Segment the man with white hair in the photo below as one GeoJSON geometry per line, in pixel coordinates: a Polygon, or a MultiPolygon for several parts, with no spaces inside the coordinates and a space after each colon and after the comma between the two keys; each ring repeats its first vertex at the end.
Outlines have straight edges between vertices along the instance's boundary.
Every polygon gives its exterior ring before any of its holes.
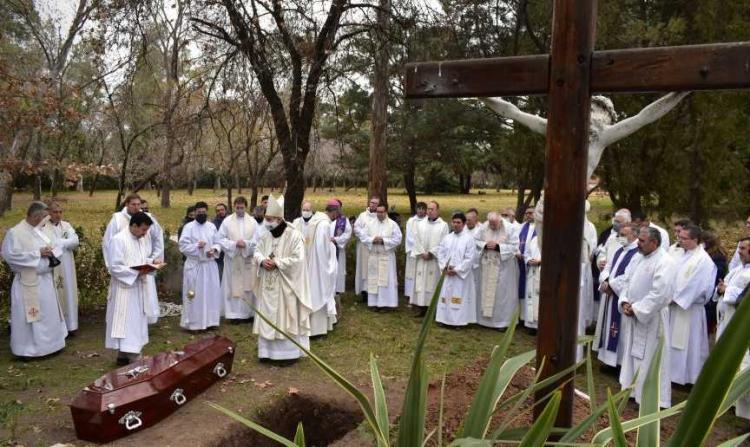
{"type": "Polygon", "coordinates": [[[621,247],[618,242],[619,230],[623,224],[631,222],[631,212],[626,208],[622,208],[616,211],[611,221],[611,227],[603,232],[599,237],[599,243],[596,252],[596,261],[598,269],[601,272],[605,268],[607,260],[612,258],[613,254],[621,247]]]}
{"type": "Polygon", "coordinates": [[[253,291],[257,274],[257,266],[253,261],[253,256],[256,244],[259,226],[247,211],[248,203],[246,197],[239,196],[233,200],[234,213],[222,218],[218,228],[216,240],[225,256],[224,263],[217,263],[217,267],[225,270],[220,276],[223,304],[222,311],[224,318],[236,324],[254,318],[255,297],[253,291]]]}
{"type": "Polygon", "coordinates": [[[608,261],[600,275],[599,288],[602,296],[592,348],[598,352],[598,359],[609,366],[616,367],[621,364],[623,351],[622,318],[618,304],[619,297],[627,287],[629,276],[628,267],[635,264],[634,259],[638,254],[638,238],[639,228],[631,223],[625,223],[619,226],[619,235],[617,241],[620,247],[608,261]]]}
{"type": "Polygon", "coordinates": [[[499,329],[507,328],[516,312],[519,305],[517,293],[518,267],[515,256],[518,251],[518,229],[506,220],[501,218],[497,212],[490,212],[487,216],[487,220],[476,234],[477,248],[479,252],[480,266],[478,273],[480,278],[478,282],[480,286],[477,292],[477,322],[482,326],[499,329]]]}
{"type": "Polygon", "coordinates": [[[368,258],[367,283],[368,305],[379,310],[387,308],[394,308],[398,306],[398,294],[397,273],[395,250],[401,243],[402,234],[398,225],[388,217],[386,204],[379,204],[376,209],[376,220],[369,223],[363,232],[362,242],[369,249],[368,258]]]}
{"type": "Polygon", "coordinates": [[[14,355],[20,357],[40,357],[54,353],[64,348],[67,329],[56,293],[52,269],[58,268],[62,254],[60,247],[53,247],[53,241],[41,231],[40,226],[47,215],[47,204],[34,201],[27,209],[26,218],[8,231],[3,241],[1,254],[14,274],[10,294],[11,335],[10,340],[11,350],[14,355]]]}
{"type": "Polygon", "coordinates": [[[512,207],[508,207],[500,212],[500,217],[504,219],[508,222],[510,226],[520,229],[521,223],[516,220],[516,209],[512,207]]]}
{"type": "Polygon", "coordinates": [[[65,320],[69,335],[73,336],[78,328],[78,291],[74,256],[73,251],[79,246],[79,239],[75,230],[69,222],[62,220],[63,210],[61,203],[53,200],[48,206],[49,218],[43,225],[42,230],[52,241],[55,247],[60,247],[62,254],[60,258],[61,263],[60,267],[53,270],[53,276],[58,298],[65,320]]]}
{"type": "MultiPolygon", "coordinates": [[[[284,220],[284,196],[276,198],[271,195],[268,199],[264,220],[265,230],[259,240],[253,257],[259,266],[259,274],[256,287],[256,295],[258,302],[258,311],[267,318],[278,328],[293,337],[301,345],[309,350],[310,320],[312,305],[308,285],[304,241],[300,232],[284,220]]],[[[253,333],[258,335],[258,355],[261,360],[267,359],[277,361],[296,360],[304,354],[301,350],[262,318],[255,318],[253,333]]]]}
{"type": "Polygon", "coordinates": [[[307,200],[302,203],[301,216],[294,220],[293,226],[302,234],[305,250],[305,258],[312,311],[310,318],[311,336],[317,336],[324,335],[333,329],[333,325],[336,321],[336,314],[335,293],[337,268],[336,245],[331,242],[331,221],[325,213],[315,212],[312,202],[307,200]]]}
{"type": "Polygon", "coordinates": [[[449,231],[448,225],[439,216],[439,204],[435,201],[430,201],[427,205],[427,218],[415,226],[414,244],[410,254],[416,259],[414,287],[414,292],[409,301],[411,305],[417,309],[415,316],[424,316],[433,296],[435,289],[440,277],[440,269],[437,258],[437,251],[441,240],[449,231]]]}

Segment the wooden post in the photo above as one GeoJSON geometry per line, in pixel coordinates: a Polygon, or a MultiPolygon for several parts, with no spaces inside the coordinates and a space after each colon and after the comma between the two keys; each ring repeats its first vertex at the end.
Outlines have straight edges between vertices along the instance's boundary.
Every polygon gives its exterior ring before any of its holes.
{"type": "MultiPolygon", "coordinates": [[[[537,362],[545,358],[543,377],[547,377],[574,364],[576,357],[582,243],[590,110],[590,88],[591,60],[594,43],[596,12],[596,0],[554,0],[553,32],[550,64],[547,138],[545,172],[545,189],[542,243],[542,259],[539,319],[537,362]]],[[[556,426],[571,426],[574,394],[574,385],[571,380],[564,386],[562,400],[556,426]]],[[[550,388],[537,392],[537,400],[548,393],[550,388]]],[[[537,406],[534,411],[541,412],[544,406],[537,406]]]]}

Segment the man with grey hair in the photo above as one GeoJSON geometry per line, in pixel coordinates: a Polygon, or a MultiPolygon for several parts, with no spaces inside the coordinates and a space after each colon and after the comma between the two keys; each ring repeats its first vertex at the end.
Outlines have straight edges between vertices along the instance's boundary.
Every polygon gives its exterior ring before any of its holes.
{"type": "Polygon", "coordinates": [[[64,348],[67,329],[55,290],[53,275],[53,269],[60,265],[61,248],[53,248],[53,241],[40,230],[48,215],[46,204],[34,201],[28,208],[26,218],[7,232],[2,244],[2,257],[9,265],[14,274],[10,295],[11,333],[10,342],[12,354],[19,357],[40,357],[54,353],[64,348]]]}
{"type": "Polygon", "coordinates": [[[641,402],[643,386],[652,360],[660,341],[663,337],[660,377],[659,405],[664,408],[671,406],[671,399],[669,307],[673,291],[675,271],[675,263],[665,250],[659,249],[662,241],[660,232],[654,228],[646,227],[640,229],[638,240],[639,255],[635,256],[627,286],[619,296],[618,305],[623,316],[621,321],[623,342],[622,366],[618,380],[623,388],[631,387],[635,380],[635,387],[631,394],[637,403],[641,402]]]}
{"type": "Polygon", "coordinates": [[[492,328],[503,329],[509,325],[518,308],[518,267],[515,256],[518,251],[518,228],[506,220],[501,218],[497,212],[490,212],[487,216],[487,222],[481,225],[475,236],[480,266],[478,270],[479,275],[477,297],[477,321],[479,325],[492,328]]]}
{"type": "Polygon", "coordinates": [[[612,258],[613,254],[621,247],[617,240],[620,228],[625,224],[631,222],[631,212],[626,208],[622,208],[617,210],[612,218],[610,227],[599,236],[599,243],[595,254],[596,258],[597,267],[599,271],[603,271],[606,265],[607,260],[612,258]]]}
{"type": "Polygon", "coordinates": [[[59,302],[61,306],[69,335],[73,336],[78,328],[78,291],[74,256],[73,252],[79,245],[79,239],[75,230],[69,222],[62,220],[63,210],[61,203],[53,200],[48,206],[49,220],[42,226],[42,230],[52,241],[54,246],[62,249],[61,264],[60,268],[54,269],[53,276],[59,302]]]}

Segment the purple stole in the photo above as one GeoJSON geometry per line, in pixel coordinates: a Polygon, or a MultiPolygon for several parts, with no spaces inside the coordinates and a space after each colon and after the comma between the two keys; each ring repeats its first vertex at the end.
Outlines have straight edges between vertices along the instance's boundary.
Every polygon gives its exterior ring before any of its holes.
{"type": "MultiPolygon", "coordinates": [[[[346,226],[347,221],[347,217],[343,215],[339,215],[335,221],[334,233],[334,237],[337,237],[344,233],[346,226]]],[[[340,249],[338,244],[334,243],[336,250],[336,256],[338,260],[338,258],[340,249]]]]}
{"type": "MultiPolygon", "coordinates": [[[[606,349],[612,352],[616,352],[619,339],[621,323],[621,314],[617,305],[619,297],[614,293],[606,298],[610,307],[610,319],[607,326],[607,330],[609,330],[609,337],[606,349]]],[[[624,273],[633,256],[638,252],[638,248],[634,248],[625,253],[622,261],[618,266],[612,277],[619,277],[624,273]]],[[[612,262],[612,266],[616,264],[619,257],[625,249],[622,247],[615,252],[612,262]]],[[[600,348],[603,343],[603,336],[600,341],[600,348]]]]}
{"type": "MultiPolygon", "coordinates": [[[[526,264],[524,260],[517,260],[519,268],[518,297],[519,300],[525,299],[526,281],[526,264]]],[[[526,221],[522,226],[519,236],[519,250],[522,255],[524,254],[530,223],[526,221]]],[[[535,229],[532,234],[532,238],[536,233],[535,229]]]]}

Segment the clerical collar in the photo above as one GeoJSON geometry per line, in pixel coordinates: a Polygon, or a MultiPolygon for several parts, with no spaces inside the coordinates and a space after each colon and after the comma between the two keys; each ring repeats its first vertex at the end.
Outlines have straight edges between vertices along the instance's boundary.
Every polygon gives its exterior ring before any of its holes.
{"type": "Polygon", "coordinates": [[[302,219],[306,222],[309,222],[312,217],[311,215],[309,218],[302,217],[304,218],[302,219]]]}
{"type": "Polygon", "coordinates": [[[434,222],[439,218],[429,218],[428,216],[428,221],[432,223],[433,222],[434,222]]]}
{"type": "Polygon", "coordinates": [[[286,222],[282,220],[280,224],[276,226],[277,227],[269,231],[274,238],[277,238],[281,236],[284,232],[286,228],[286,222]]]}

